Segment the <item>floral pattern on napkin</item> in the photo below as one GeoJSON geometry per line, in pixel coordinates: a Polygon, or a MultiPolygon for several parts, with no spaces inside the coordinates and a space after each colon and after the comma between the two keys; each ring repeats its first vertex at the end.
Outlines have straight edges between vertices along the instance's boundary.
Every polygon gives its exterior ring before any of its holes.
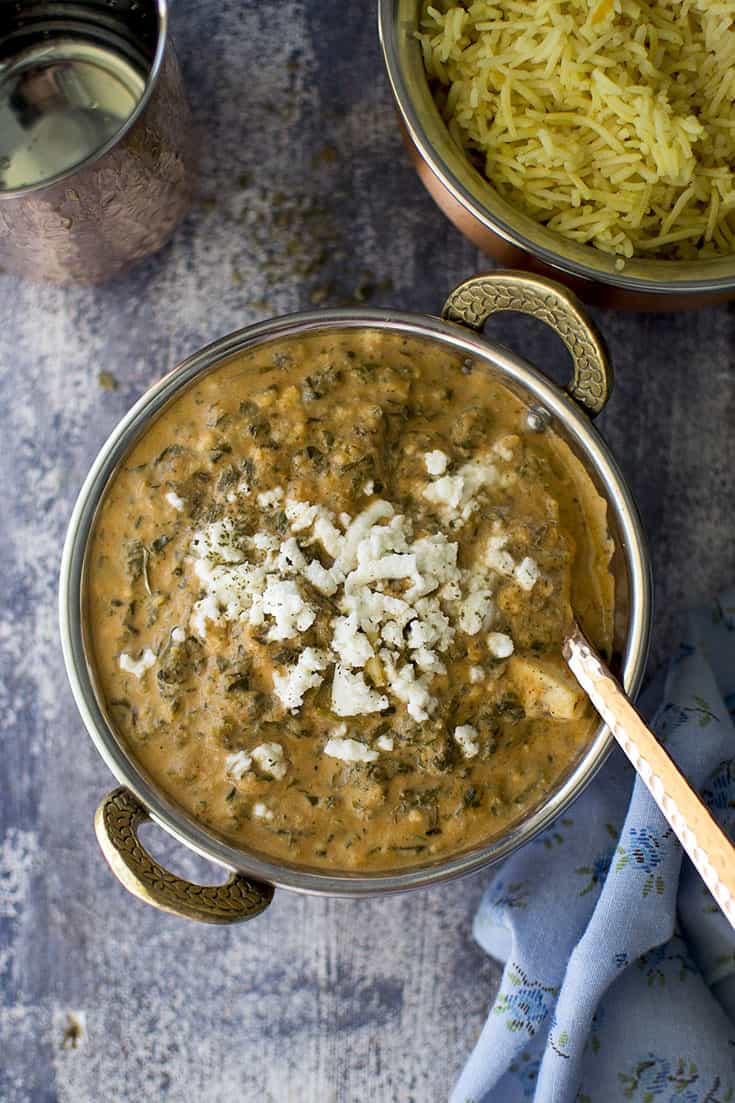
{"type": "MultiPolygon", "coordinates": [[[[475,919],[473,934],[486,952],[505,963],[502,981],[484,1028],[452,1094],[450,1103],[735,1103],[735,934],[691,865],[660,811],[617,748],[597,778],[563,817],[502,865],[488,886],[475,919]]],[[[735,597],[735,590],[689,616],[685,641],[644,695],[642,706],[655,731],[725,829],[735,838],[735,597]]]]}

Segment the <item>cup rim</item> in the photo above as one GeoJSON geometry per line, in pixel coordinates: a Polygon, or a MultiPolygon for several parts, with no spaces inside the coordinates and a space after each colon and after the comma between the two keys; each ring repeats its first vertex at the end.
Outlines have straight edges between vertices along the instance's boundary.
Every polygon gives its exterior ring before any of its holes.
{"type": "Polygon", "coordinates": [[[628,487],[609,449],[579,406],[539,371],[514,354],[459,325],[428,315],[381,309],[332,309],[287,315],[245,327],[214,342],[190,356],[146,391],[116,426],[94,460],[73,509],[62,555],[59,589],[60,634],[67,675],[85,727],[117,781],[129,788],[147,809],[152,819],[188,848],[219,865],[286,889],[315,894],[362,896],[397,892],[446,881],[494,864],[525,843],[556,819],[594,776],[611,750],[612,738],[607,728],[601,724],[567,779],[551,797],[498,838],[468,852],[426,865],[379,873],[328,872],[263,858],[230,844],[188,815],[147,779],[108,722],[98,702],[85,643],[82,605],[86,551],[98,508],[112,474],[148,424],[185,386],[231,357],[266,342],[331,329],[372,328],[437,341],[459,353],[481,359],[527,394],[530,404],[542,404],[572,438],[605,487],[620,530],[629,584],[629,622],[624,651],[622,681],[629,694],[637,693],[645,671],[651,628],[651,587],[650,560],[640,519],[628,487]]]}
{"type": "Polygon", "coordinates": [[[81,160],[46,179],[11,190],[0,190],[0,202],[21,198],[47,190],[64,181],[77,175],[101,159],[122,140],[134,126],[148,105],[159,78],[168,37],[168,24],[169,0],[151,0],[158,14],[158,29],[155,52],[147,73],[145,86],[142,96],[131,113],[108,140],[81,160]]]}

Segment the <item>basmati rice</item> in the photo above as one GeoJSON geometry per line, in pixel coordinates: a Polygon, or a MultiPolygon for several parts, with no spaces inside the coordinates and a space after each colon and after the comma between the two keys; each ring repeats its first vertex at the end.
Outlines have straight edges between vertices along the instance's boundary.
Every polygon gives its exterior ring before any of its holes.
{"type": "Polygon", "coordinates": [[[423,5],[419,39],[437,103],[452,135],[502,196],[538,221],[565,236],[626,259],[635,255],[687,259],[732,254],[735,240],[735,0],[436,0],[423,5]]]}

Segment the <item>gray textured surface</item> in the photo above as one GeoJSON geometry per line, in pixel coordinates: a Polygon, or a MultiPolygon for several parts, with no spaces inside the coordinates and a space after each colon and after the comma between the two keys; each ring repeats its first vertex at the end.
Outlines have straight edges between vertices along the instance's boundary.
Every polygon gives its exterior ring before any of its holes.
{"type": "MultiPolygon", "coordinates": [[[[403,154],[380,62],[372,10],[331,0],[307,6],[304,0],[181,0],[173,23],[203,142],[203,202],[162,254],[112,285],[97,290],[33,287],[0,275],[0,472],[3,506],[0,641],[2,738],[0,824],[0,1100],[4,1103],[124,1103],[262,1101],[305,1103],[442,1100],[482,1021],[496,981],[495,968],[471,942],[470,923],[485,877],[413,896],[361,903],[278,896],[271,910],[249,926],[230,930],[202,928],[153,913],[125,895],[108,874],[92,836],[92,811],[113,781],[82,730],[67,688],[57,641],[55,594],[61,544],[72,501],[93,456],[109,430],[141,390],[198,345],[251,321],[309,305],[313,294],[334,305],[373,281],[370,302],[436,312],[451,285],[488,264],[449,226],[422,191],[403,154]],[[86,1034],[78,1049],[62,1045],[68,1011],[86,1013],[86,1034]],[[118,391],[103,391],[96,381],[102,367],[119,378],[118,391]]],[[[675,317],[599,314],[618,368],[618,389],[602,426],[632,483],[653,545],[657,603],[655,653],[664,654],[685,604],[734,579],[732,513],[735,473],[734,311],[724,307],[675,317]]],[[[532,322],[496,321],[494,331],[537,363],[563,371],[563,355],[532,322]]],[[[178,869],[193,872],[195,862],[177,853],[178,869]]],[[[158,851],[174,859],[175,849],[159,839],[158,851]]]]}

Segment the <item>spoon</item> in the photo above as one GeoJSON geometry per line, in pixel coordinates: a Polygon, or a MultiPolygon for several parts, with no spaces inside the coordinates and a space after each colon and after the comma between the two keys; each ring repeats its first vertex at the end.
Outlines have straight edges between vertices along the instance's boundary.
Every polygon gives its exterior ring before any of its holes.
{"type": "Polygon", "coordinates": [[[735,928],[735,848],[665,749],[634,707],[617,681],[575,623],[562,648],[563,654],[571,670],[634,767],[731,925],[735,928]]]}

